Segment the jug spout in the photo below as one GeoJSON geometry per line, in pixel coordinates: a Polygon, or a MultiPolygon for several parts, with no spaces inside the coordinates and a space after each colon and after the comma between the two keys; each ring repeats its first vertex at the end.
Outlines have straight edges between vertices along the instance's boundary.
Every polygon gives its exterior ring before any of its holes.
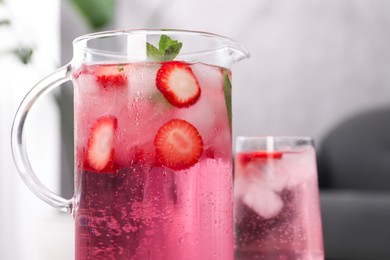
{"type": "Polygon", "coordinates": [[[242,46],[239,42],[234,41],[230,39],[225,39],[227,40],[226,44],[227,44],[223,51],[222,55],[225,55],[225,61],[221,65],[228,68],[233,64],[242,60],[250,58],[250,54],[246,49],[246,48],[242,46]]]}
{"type": "Polygon", "coordinates": [[[188,46],[183,46],[183,51],[178,58],[189,62],[200,62],[217,66],[222,67],[229,68],[235,63],[245,59],[250,58],[250,54],[242,44],[230,38],[223,36],[215,34],[200,32],[192,32],[195,34],[190,36],[194,38],[190,40],[185,40],[188,46]]]}
{"type": "Polygon", "coordinates": [[[232,62],[233,63],[246,59],[250,58],[251,55],[250,54],[247,50],[247,49],[243,47],[240,43],[236,42],[234,42],[234,45],[230,46],[229,49],[229,55],[231,56],[232,62]]]}

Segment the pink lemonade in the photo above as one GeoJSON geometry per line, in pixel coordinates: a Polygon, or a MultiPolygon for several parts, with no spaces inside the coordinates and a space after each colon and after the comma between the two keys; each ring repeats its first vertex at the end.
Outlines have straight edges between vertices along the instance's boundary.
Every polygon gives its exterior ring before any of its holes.
{"type": "Polygon", "coordinates": [[[321,221],[315,159],[315,149],[311,146],[306,146],[303,150],[295,151],[289,147],[276,151],[254,151],[237,153],[235,164],[235,182],[234,186],[235,192],[235,259],[241,260],[246,259],[315,260],[324,260],[321,221]]]}
{"type": "Polygon", "coordinates": [[[176,61],[117,64],[83,65],[74,73],[75,91],[75,143],[76,163],[74,216],[76,227],[76,259],[221,259],[226,260],[233,259],[233,249],[232,184],[230,108],[227,101],[226,77],[231,73],[226,69],[199,63],[192,64],[176,61]]]}

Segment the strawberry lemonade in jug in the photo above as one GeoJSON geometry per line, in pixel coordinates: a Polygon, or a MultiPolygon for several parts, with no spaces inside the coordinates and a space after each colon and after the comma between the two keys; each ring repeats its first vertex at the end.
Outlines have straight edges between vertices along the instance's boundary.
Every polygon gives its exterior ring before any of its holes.
{"type": "MultiPolygon", "coordinates": [[[[232,181],[231,122],[231,96],[230,73],[229,69],[197,62],[193,63],[177,60],[146,61],[148,62],[120,63],[82,64],[73,73],[75,88],[74,102],[75,110],[75,187],[76,259],[233,259],[232,181]]],[[[151,51],[159,51],[157,47],[151,46],[151,51]]]]}

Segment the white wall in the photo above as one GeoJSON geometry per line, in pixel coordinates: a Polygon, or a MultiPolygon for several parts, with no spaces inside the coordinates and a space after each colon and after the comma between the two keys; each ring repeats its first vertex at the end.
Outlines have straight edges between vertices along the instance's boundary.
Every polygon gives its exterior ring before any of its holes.
{"type": "MultiPolygon", "coordinates": [[[[6,17],[11,18],[11,27],[0,27],[0,51],[3,53],[14,47],[19,43],[34,47],[34,54],[32,62],[28,65],[23,65],[14,55],[4,54],[0,56],[0,163],[0,259],[13,260],[73,259],[73,252],[70,250],[63,252],[61,238],[66,237],[73,240],[73,225],[71,216],[63,216],[32,194],[23,183],[17,172],[12,159],[10,147],[10,138],[11,124],[18,105],[29,89],[41,78],[56,68],[59,64],[59,1],[49,1],[39,0],[33,1],[11,0],[0,6],[0,17],[6,17]]],[[[44,184],[55,191],[59,192],[59,149],[60,145],[58,123],[58,112],[52,97],[48,97],[37,104],[36,109],[31,110],[31,115],[27,123],[27,133],[28,149],[33,167],[44,184]]]]}

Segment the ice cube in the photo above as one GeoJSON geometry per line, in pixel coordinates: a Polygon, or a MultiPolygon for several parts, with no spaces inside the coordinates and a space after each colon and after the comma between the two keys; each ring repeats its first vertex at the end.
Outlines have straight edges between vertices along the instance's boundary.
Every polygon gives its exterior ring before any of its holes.
{"type": "Polygon", "coordinates": [[[158,92],[156,85],[156,75],[159,68],[159,64],[145,63],[140,63],[136,64],[132,64],[129,67],[128,74],[127,74],[130,87],[129,91],[130,99],[136,99],[141,97],[146,98],[150,98],[154,96],[154,94],[158,92]]]}
{"type": "Polygon", "coordinates": [[[290,176],[287,185],[288,188],[292,188],[305,182],[316,176],[317,173],[315,156],[315,152],[314,148],[310,147],[299,153],[295,153],[290,156],[286,156],[283,163],[284,163],[286,171],[290,176]]]}
{"type": "Polygon", "coordinates": [[[223,73],[221,68],[214,66],[207,65],[202,63],[196,63],[191,66],[193,72],[197,79],[199,84],[200,84],[201,88],[217,89],[221,89],[223,85],[223,73]]]}
{"type": "Polygon", "coordinates": [[[246,193],[243,198],[243,202],[249,207],[253,210],[259,215],[266,219],[274,217],[280,212],[283,207],[283,202],[280,197],[280,195],[275,192],[267,186],[259,187],[252,184],[251,186],[250,184],[246,193]]]}
{"type": "Polygon", "coordinates": [[[207,143],[215,129],[215,125],[217,117],[215,106],[213,103],[212,98],[210,91],[206,89],[202,89],[201,95],[197,102],[191,106],[187,108],[178,109],[177,114],[178,118],[185,120],[191,124],[194,125],[202,137],[204,142],[207,143]]]}
{"type": "Polygon", "coordinates": [[[245,177],[236,178],[235,191],[237,196],[241,197],[243,203],[254,211],[263,218],[268,219],[274,217],[279,214],[283,207],[283,202],[278,193],[276,192],[261,179],[259,177],[258,179],[245,177]]]}
{"type": "Polygon", "coordinates": [[[137,157],[141,156],[148,162],[153,162],[155,154],[154,141],[155,136],[161,126],[168,121],[171,116],[170,111],[161,112],[161,110],[148,100],[143,99],[133,103],[127,107],[127,111],[121,112],[121,120],[118,120],[117,140],[115,146],[116,158],[120,164],[125,165],[131,164],[133,162],[138,160],[137,157]]]}
{"type": "Polygon", "coordinates": [[[286,170],[283,166],[283,162],[277,159],[267,159],[269,160],[265,160],[264,164],[261,168],[261,171],[267,181],[267,185],[274,191],[277,192],[281,192],[286,186],[288,184],[289,178],[288,170],[286,170]]]}

